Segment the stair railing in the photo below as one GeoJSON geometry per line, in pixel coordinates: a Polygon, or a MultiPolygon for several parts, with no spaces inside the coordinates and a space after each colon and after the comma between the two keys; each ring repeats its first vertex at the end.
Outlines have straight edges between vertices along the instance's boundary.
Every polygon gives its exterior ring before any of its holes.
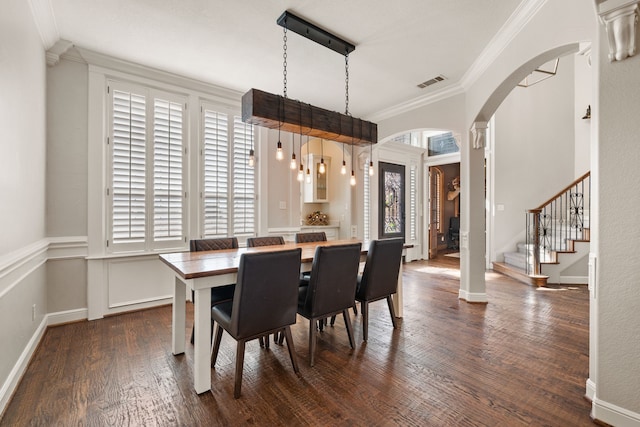
{"type": "Polygon", "coordinates": [[[569,251],[573,249],[569,246],[571,241],[589,239],[589,220],[591,187],[590,178],[590,172],[587,172],[537,208],[531,209],[526,212],[526,248],[527,252],[526,273],[530,275],[541,275],[541,264],[545,262],[555,262],[557,252],[569,251]]]}

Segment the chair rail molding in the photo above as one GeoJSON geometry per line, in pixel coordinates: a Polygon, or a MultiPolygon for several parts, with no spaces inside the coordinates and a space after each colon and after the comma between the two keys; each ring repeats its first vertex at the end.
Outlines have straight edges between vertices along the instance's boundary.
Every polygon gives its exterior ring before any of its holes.
{"type": "Polygon", "coordinates": [[[601,22],[605,25],[609,46],[609,61],[611,62],[624,60],[628,57],[633,56],[636,52],[636,30],[638,19],[638,7],[640,0],[607,0],[598,4],[598,14],[601,22]]]}

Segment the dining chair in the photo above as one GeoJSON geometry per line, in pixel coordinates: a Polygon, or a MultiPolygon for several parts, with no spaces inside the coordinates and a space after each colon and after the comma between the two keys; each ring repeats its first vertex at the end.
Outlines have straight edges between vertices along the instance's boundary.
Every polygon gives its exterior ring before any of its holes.
{"type": "MultiPolygon", "coordinates": [[[[323,231],[321,232],[316,232],[296,233],[294,239],[294,243],[303,243],[318,242],[327,241],[326,233],[323,231]]],[[[307,286],[309,282],[310,273],[305,271],[300,274],[301,286],[307,286]]]]}
{"type": "Polygon", "coordinates": [[[368,341],[368,303],[386,298],[394,329],[397,328],[396,318],[391,295],[397,293],[397,286],[404,242],[402,238],[393,239],[373,240],[370,244],[364,269],[362,275],[358,277],[355,298],[361,305],[363,328],[363,340],[368,341]]]}
{"type": "Polygon", "coordinates": [[[354,348],[353,332],[348,310],[353,306],[361,248],[361,243],[317,247],[313,261],[309,285],[299,287],[298,306],[298,313],[309,320],[309,350],[310,366],[314,366],[317,336],[316,331],[316,322],[321,322],[332,315],[342,313],[346,328],[351,348],[354,348]]]}
{"type": "Polygon", "coordinates": [[[294,238],[296,243],[303,243],[323,241],[327,241],[326,233],[323,231],[321,232],[316,232],[296,233],[294,238]]]}
{"type": "MultiPolygon", "coordinates": [[[[247,238],[247,247],[259,247],[263,246],[284,245],[285,243],[284,237],[280,236],[264,236],[260,237],[255,237],[247,238]]],[[[260,337],[260,345],[266,347],[264,348],[269,348],[269,335],[266,335],[264,338],[260,337]]],[[[278,342],[282,343],[283,336],[279,336],[278,332],[274,336],[274,342],[278,342]]]]}
{"type": "Polygon", "coordinates": [[[212,311],[212,319],[216,324],[214,340],[211,351],[211,366],[215,367],[223,331],[225,331],[237,341],[236,355],[234,397],[239,398],[241,391],[244,355],[246,342],[278,331],[283,330],[294,372],[299,373],[290,326],[296,323],[296,314],[299,272],[301,263],[301,248],[280,251],[248,253],[241,254],[237,276],[237,282],[233,299],[213,306],[212,311]]]}
{"type": "Polygon", "coordinates": [[[256,247],[265,246],[280,245],[284,245],[286,240],[281,236],[265,236],[261,237],[255,237],[247,238],[247,247],[256,247]]]}
{"type": "MultiPolygon", "coordinates": [[[[236,237],[226,237],[224,238],[215,238],[190,240],[190,252],[209,251],[232,249],[238,248],[238,241],[236,237]]],[[[235,285],[233,284],[211,288],[211,306],[232,299],[233,297],[235,285]]],[[[193,327],[190,340],[192,345],[194,342],[194,329],[193,327]]],[[[194,293],[192,290],[192,300],[194,300],[194,293]]]]}

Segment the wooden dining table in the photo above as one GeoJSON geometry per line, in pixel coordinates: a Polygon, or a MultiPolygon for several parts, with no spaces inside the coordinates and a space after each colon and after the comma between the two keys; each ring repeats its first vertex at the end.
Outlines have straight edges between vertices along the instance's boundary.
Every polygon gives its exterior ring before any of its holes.
{"type": "MultiPolygon", "coordinates": [[[[353,239],[320,242],[300,243],[288,243],[281,245],[211,251],[169,253],[159,255],[161,261],[170,268],[175,276],[172,319],[172,354],[177,355],[184,353],[186,342],[186,310],[187,286],[194,294],[194,388],[198,394],[211,390],[210,346],[211,342],[211,288],[236,283],[240,256],[245,253],[266,252],[301,248],[301,271],[310,271],[317,246],[362,243],[361,256],[366,257],[369,243],[353,239]]],[[[397,317],[402,317],[402,271],[400,271],[398,282],[398,292],[393,296],[394,308],[397,317]]]]}

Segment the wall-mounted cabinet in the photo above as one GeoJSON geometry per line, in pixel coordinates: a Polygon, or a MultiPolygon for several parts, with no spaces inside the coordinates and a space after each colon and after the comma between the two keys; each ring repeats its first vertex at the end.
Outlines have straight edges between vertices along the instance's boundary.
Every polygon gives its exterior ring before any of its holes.
{"type": "Polygon", "coordinates": [[[303,201],[306,203],[324,203],[329,202],[329,184],[330,162],[330,158],[325,156],[324,159],[325,170],[322,174],[320,166],[322,160],[320,156],[311,154],[309,158],[310,179],[305,179],[303,187],[303,201]]]}

